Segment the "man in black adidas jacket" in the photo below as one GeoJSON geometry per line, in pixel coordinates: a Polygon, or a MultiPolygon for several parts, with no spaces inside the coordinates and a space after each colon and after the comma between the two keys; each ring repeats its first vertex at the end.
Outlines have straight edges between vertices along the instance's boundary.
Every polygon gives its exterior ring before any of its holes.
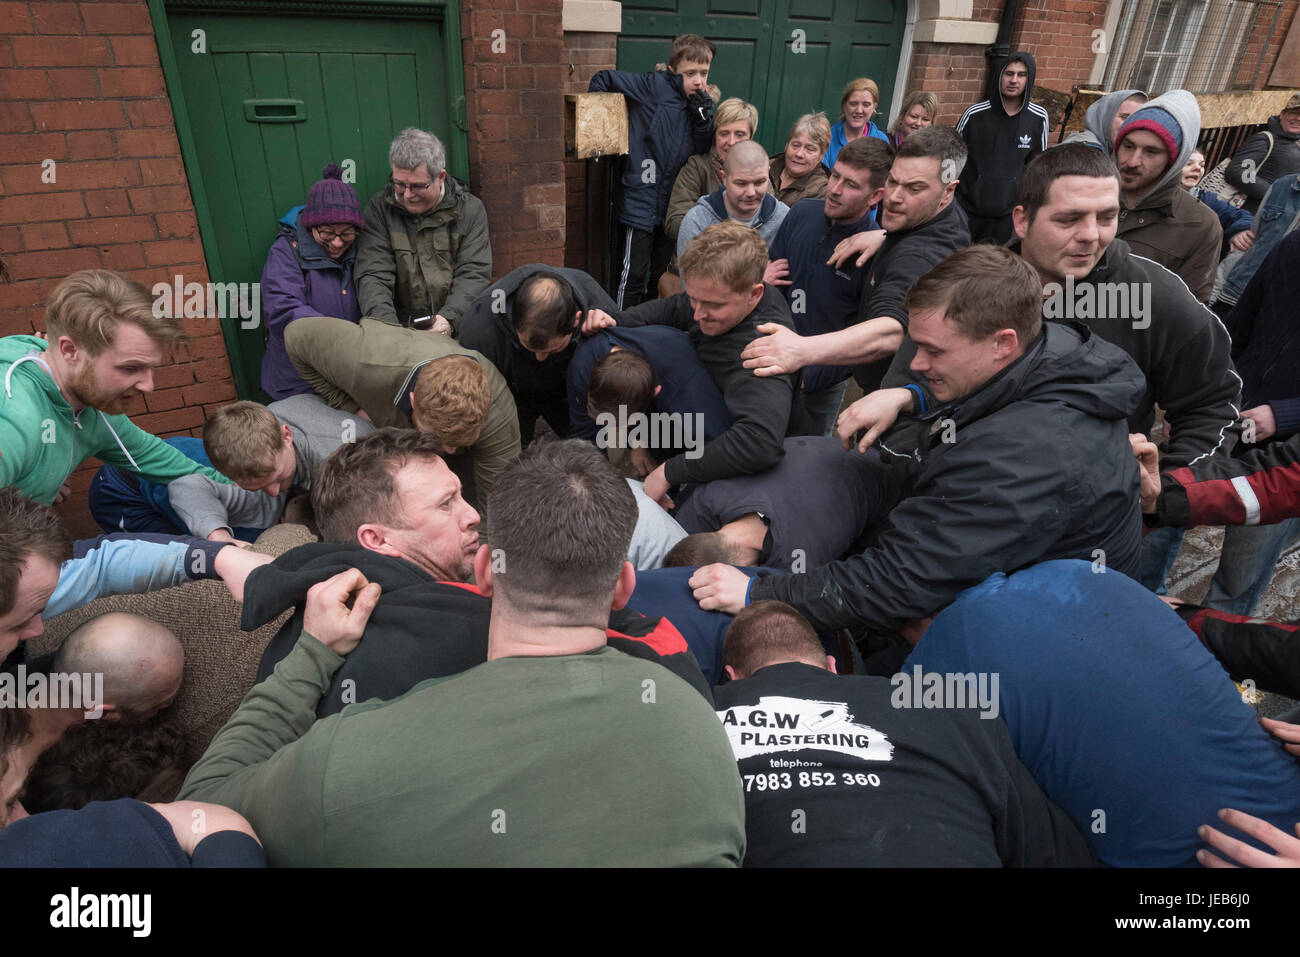
{"type": "MultiPolygon", "coordinates": [[[[925,618],[947,604],[959,592],[1000,571],[1008,573],[1036,562],[1080,557],[1129,574],[1135,569],[1140,545],[1137,469],[1127,441],[1126,419],[1136,407],[1143,385],[1139,369],[1123,351],[1082,328],[1041,322],[1041,284],[1030,265],[1003,248],[981,245],[959,252],[920,279],[908,296],[909,330],[919,349],[913,363],[941,404],[921,415],[929,431],[913,481],[893,508],[873,547],[854,557],[800,574],[749,579],[728,565],[707,565],[690,582],[702,608],[735,612],[748,603],[771,597],[794,606],[819,629],[868,626],[881,631],[896,630],[903,620],[925,618]]],[[[910,401],[919,389],[883,390],[910,401]]]]}
{"type": "Polygon", "coordinates": [[[1002,244],[1012,237],[1011,212],[1016,203],[1020,176],[1027,163],[1046,149],[1050,124],[1046,109],[1030,101],[1037,69],[1034,57],[1026,51],[1017,51],[1001,62],[991,80],[989,98],[969,107],[958,122],[956,129],[968,145],[969,152],[966,167],[957,190],[957,198],[969,216],[972,239],[977,242],[984,240],[1002,244]]]}

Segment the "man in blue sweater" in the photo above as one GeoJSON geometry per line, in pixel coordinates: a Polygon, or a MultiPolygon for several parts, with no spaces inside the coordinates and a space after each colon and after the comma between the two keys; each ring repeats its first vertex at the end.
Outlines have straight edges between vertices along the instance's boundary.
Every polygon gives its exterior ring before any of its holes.
{"type": "MultiPolygon", "coordinates": [[[[838,268],[827,264],[839,242],[861,232],[878,229],[872,208],[883,198],[885,182],[893,161],[893,150],[886,142],[866,136],[845,146],[837,156],[824,199],[807,198],[794,204],[771,245],[771,263],[764,279],[784,289],[790,304],[796,330],[802,337],[837,332],[866,317],[861,315],[863,290],[868,270],[848,261],[838,268]]],[[[791,435],[829,435],[834,425],[852,370],[849,366],[807,366],[801,371],[800,394],[792,419],[791,435]]]]}

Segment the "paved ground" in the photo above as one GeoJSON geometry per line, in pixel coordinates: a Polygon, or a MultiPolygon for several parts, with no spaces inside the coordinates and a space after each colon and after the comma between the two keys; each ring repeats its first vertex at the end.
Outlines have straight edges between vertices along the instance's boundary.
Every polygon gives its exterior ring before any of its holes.
{"type": "MultiPolygon", "coordinates": [[[[1223,534],[1220,528],[1199,528],[1189,532],[1171,574],[1168,590],[1170,595],[1191,602],[1199,602],[1204,597],[1217,566],[1223,534]]],[[[1280,561],[1271,584],[1262,597],[1255,611],[1256,617],[1274,620],[1293,621],[1300,619],[1300,544],[1286,552],[1280,561]]],[[[1257,710],[1267,717],[1295,708],[1297,702],[1270,693],[1257,703],[1257,710]]]]}

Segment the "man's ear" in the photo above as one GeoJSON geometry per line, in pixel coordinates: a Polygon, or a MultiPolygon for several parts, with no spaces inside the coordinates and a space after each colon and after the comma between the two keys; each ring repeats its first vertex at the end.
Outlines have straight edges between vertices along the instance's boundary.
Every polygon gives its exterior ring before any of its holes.
{"type": "Polygon", "coordinates": [[[575,331],[576,331],[580,325],[583,315],[583,311],[580,309],[575,312],[573,327],[575,331]]]}
{"type": "Polygon", "coordinates": [[[760,282],[751,288],[749,296],[749,312],[756,308],[764,295],[765,287],[764,282],[760,282]]]}
{"type": "Polygon", "coordinates": [[[617,610],[624,608],[636,587],[636,579],[635,568],[631,562],[625,561],[622,566],[615,588],[611,608],[617,610]]]}
{"type": "Polygon", "coordinates": [[[1015,354],[1020,344],[1017,333],[1012,329],[1000,330],[994,334],[994,343],[995,355],[998,360],[1003,360],[1015,354]]]}
{"type": "Polygon", "coordinates": [[[873,207],[878,205],[883,199],[885,188],[882,186],[873,191],[870,198],[869,205],[873,207]]]}
{"type": "Polygon", "coordinates": [[[493,580],[491,546],[485,543],[480,545],[475,555],[474,562],[475,581],[480,592],[486,597],[491,597],[493,592],[493,580]]]}
{"type": "Polygon", "coordinates": [[[385,526],[375,523],[366,523],[357,528],[357,542],[364,548],[378,553],[396,557],[402,557],[400,552],[387,541],[387,530],[385,526]]]}
{"type": "Polygon", "coordinates": [[[836,660],[833,655],[827,654],[826,656],[827,670],[833,674],[838,674],[836,660]]]}
{"type": "Polygon", "coordinates": [[[57,341],[50,346],[47,346],[47,350],[52,349],[57,349],[58,353],[63,360],[74,364],[84,353],[73,339],[67,335],[63,335],[58,337],[57,341]]]}
{"type": "Polygon", "coordinates": [[[732,666],[728,665],[724,665],[724,672],[729,680],[739,680],[740,677],[732,666]]]}
{"type": "Polygon", "coordinates": [[[662,385],[656,385],[652,394],[652,398],[657,398],[662,390],[662,385]]]}
{"type": "Polygon", "coordinates": [[[294,444],[291,430],[287,425],[281,424],[283,444],[284,448],[292,448],[294,444]]]}
{"type": "Polygon", "coordinates": [[[1012,215],[1013,227],[1017,236],[1023,241],[1026,237],[1030,222],[1030,218],[1026,209],[1023,205],[1018,205],[1013,208],[1012,215]]]}

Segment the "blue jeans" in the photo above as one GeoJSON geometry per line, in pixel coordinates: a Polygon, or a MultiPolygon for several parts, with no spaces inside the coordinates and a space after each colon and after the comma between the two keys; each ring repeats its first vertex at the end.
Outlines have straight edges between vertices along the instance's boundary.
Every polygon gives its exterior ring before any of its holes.
{"type": "Polygon", "coordinates": [[[792,413],[790,427],[787,431],[787,435],[811,435],[830,436],[833,432],[842,403],[847,390],[848,378],[840,383],[814,393],[804,393],[795,405],[792,413]]]}
{"type": "Polygon", "coordinates": [[[1186,530],[1182,528],[1160,528],[1147,535],[1142,542],[1139,563],[1138,581],[1145,587],[1159,595],[1166,594],[1166,581],[1180,551],[1186,530]]]}
{"type": "Polygon", "coordinates": [[[1207,607],[1236,614],[1252,615],[1260,597],[1271,582],[1279,559],[1287,547],[1300,533],[1300,518],[1293,518],[1271,525],[1226,527],[1219,565],[1204,603],[1207,607]]]}

